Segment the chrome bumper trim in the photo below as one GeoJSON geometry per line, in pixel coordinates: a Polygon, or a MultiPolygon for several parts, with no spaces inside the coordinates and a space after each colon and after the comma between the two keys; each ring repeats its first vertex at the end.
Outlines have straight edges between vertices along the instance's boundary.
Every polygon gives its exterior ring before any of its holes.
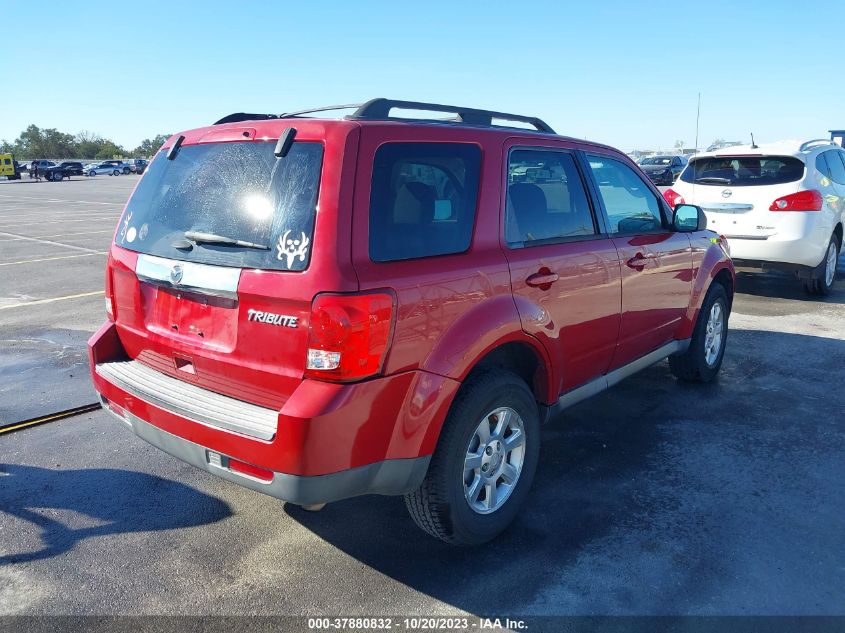
{"type": "Polygon", "coordinates": [[[272,440],[276,435],[279,412],[216,393],[159,372],[137,361],[129,360],[103,363],[96,366],[96,374],[142,400],[175,414],[205,425],[263,440],[272,440]]]}

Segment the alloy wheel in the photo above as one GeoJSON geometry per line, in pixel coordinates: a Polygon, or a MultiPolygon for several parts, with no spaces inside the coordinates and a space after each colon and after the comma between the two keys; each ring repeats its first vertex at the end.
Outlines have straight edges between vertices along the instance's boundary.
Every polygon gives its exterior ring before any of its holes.
{"type": "Polygon", "coordinates": [[[483,417],[470,440],[467,448],[463,473],[464,491],[466,500],[472,510],[480,514],[489,514],[501,508],[513,491],[521,474],[525,458],[525,431],[522,418],[513,408],[501,407],[492,411],[483,417]]]}
{"type": "Polygon", "coordinates": [[[716,362],[722,347],[724,324],[724,310],[721,302],[716,301],[711,308],[706,327],[706,331],[704,347],[705,360],[708,366],[712,367],[716,362]]]}

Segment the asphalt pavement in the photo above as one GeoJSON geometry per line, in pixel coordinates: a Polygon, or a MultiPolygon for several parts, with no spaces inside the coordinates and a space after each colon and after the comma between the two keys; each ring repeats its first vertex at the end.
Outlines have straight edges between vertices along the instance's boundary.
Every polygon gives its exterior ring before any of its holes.
{"type": "MultiPolygon", "coordinates": [[[[147,445],[103,411],[0,436],[0,614],[165,614],[406,615],[466,614],[531,615],[845,615],[845,497],[840,493],[845,474],[845,422],[839,397],[845,374],[845,282],[824,302],[806,298],[795,281],[780,275],[740,274],[722,374],[706,387],[677,383],[664,361],[574,408],[546,426],[538,474],[524,511],[502,538],[476,549],[455,549],[426,536],[410,521],[401,499],[373,496],[337,502],[311,514],[198,471],[147,445]]],[[[58,385],[87,381],[81,344],[102,319],[101,294],[1,310],[2,352],[14,358],[11,368],[0,358],[0,419],[34,399],[33,410],[60,402],[58,385]]],[[[61,234],[78,215],[80,231],[109,230],[102,234],[48,239],[104,251],[131,178],[118,177],[112,182],[53,183],[18,187],[33,190],[31,205],[15,192],[16,225],[8,219],[7,194],[14,182],[0,187],[0,236],[61,234]],[[79,201],[53,203],[53,191],[79,201]]],[[[0,307],[102,289],[102,254],[10,266],[0,269],[0,307]]],[[[77,253],[39,243],[0,242],[0,264],[77,253]]]]}
{"type": "Polygon", "coordinates": [[[103,285],[106,254],[118,219],[138,176],[105,176],[79,177],[57,183],[25,179],[18,181],[0,181],[0,425],[15,422],[92,402],[94,398],[88,373],[85,341],[104,319],[103,285]]]}

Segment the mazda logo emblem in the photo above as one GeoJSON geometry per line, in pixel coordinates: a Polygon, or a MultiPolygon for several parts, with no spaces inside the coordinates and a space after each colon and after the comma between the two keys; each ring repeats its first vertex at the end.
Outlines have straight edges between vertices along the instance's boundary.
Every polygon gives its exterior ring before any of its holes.
{"type": "Polygon", "coordinates": [[[721,194],[723,198],[728,198],[732,195],[732,191],[729,189],[724,189],[721,194]]]}
{"type": "Polygon", "coordinates": [[[183,267],[177,264],[172,267],[170,271],[170,280],[174,285],[178,285],[182,281],[183,275],[183,267]]]}

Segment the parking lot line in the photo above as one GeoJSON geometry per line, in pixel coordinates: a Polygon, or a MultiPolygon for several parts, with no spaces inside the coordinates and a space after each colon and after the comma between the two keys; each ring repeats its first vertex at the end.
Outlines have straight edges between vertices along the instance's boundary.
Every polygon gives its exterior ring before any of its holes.
{"type": "Polygon", "coordinates": [[[44,258],[23,260],[11,262],[6,262],[0,263],[0,267],[14,265],[33,263],[57,260],[86,257],[98,255],[106,255],[108,251],[102,251],[98,252],[84,253],[79,254],[44,258]]]}
{"type": "MultiPolygon", "coordinates": [[[[104,229],[106,230],[88,231],[84,232],[66,233],[46,235],[36,236],[32,236],[32,239],[41,239],[57,237],[67,237],[83,235],[88,235],[114,232],[113,229],[104,229]]],[[[13,238],[3,239],[0,242],[20,241],[25,238],[18,237],[13,238]]]]}
{"type": "Polygon", "coordinates": [[[97,250],[63,243],[49,240],[45,240],[21,235],[12,233],[8,233],[0,231],[0,235],[4,236],[20,238],[22,240],[27,241],[31,241],[39,243],[73,249],[89,253],[100,253],[102,252],[97,250]]]}
{"type": "MultiPolygon", "coordinates": [[[[0,228],[13,228],[26,226],[41,225],[47,224],[53,222],[58,222],[59,220],[52,218],[34,222],[20,223],[14,222],[10,224],[0,224],[0,228]]],[[[61,222],[63,224],[79,222],[89,222],[101,218],[77,218],[66,220],[62,219],[61,222]]],[[[116,222],[117,216],[110,216],[112,221],[116,222]]],[[[110,218],[102,218],[106,220],[110,218]]]]}
{"type": "Polygon", "coordinates": [[[93,204],[102,205],[122,206],[126,203],[101,202],[97,201],[71,200],[55,199],[49,199],[37,197],[33,197],[13,195],[8,195],[0,194],[0,197],[7,198],[19,199],[36,200],[40,202],[71,203],[93,204]]]}
{"type": "Polygon", "coordinates": [[[36,300],[14,304],[4,306],[0,306],[0,310],[3,310],[22,307],[46,304],[65,300],[88,297],[90,296],[103,295],[104,290],[77,294],[59,297],[36,300]]]}

